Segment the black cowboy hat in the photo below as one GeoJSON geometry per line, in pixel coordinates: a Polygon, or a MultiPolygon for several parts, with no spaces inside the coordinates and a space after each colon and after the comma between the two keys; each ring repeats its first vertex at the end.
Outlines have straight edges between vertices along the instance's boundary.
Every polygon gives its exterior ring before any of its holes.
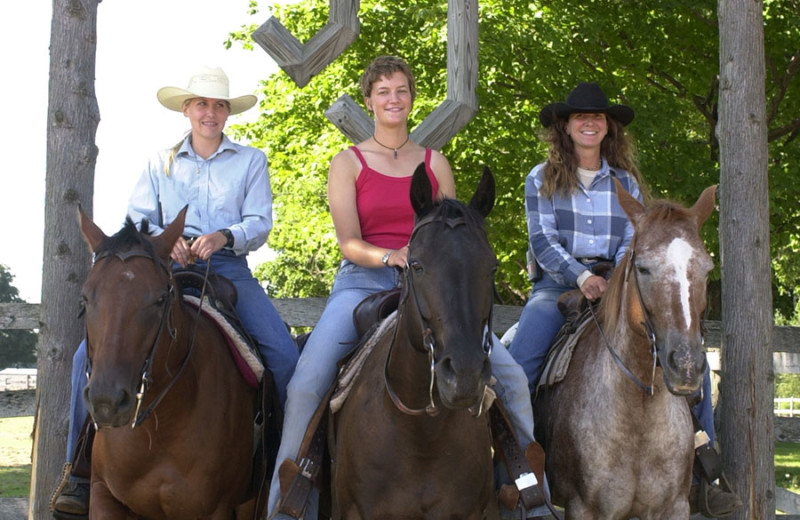
{"type": "Polygon", "coordinates": [[[597,83],[580,82],[577,87],[570,92],[565,103],[553,103],[544,107],[539,114],[539,119],[542,125],[547,128],[558,118],[564,118],[573,113],[605,113],[617,120],[624,126],[630,123],[634,118],[634,112],[632,108],[626,105],[609,105],[607,98],[597,83]]]}

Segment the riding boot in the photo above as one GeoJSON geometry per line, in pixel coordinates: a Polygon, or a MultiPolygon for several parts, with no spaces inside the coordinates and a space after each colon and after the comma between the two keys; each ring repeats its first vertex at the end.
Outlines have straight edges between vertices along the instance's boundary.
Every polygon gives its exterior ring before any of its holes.
{"type": "Polygon", "coordinates": [[[88,518],[90,489],[89,482],[91,471],[91,447],[93,442],[95,430],[88,419],[83,426],[70,462],[63,464],[62,477],[51,497],[50,504],[50,509],[57,520],[83,520],[88,518]]]}
{"type": "Polygon", "coordinates": [[[89,482],[82,479],[80,480],[69,479],[72,475],[72,463],[65,463],[62,473],[62,477],[50,500],[50,510],[56,520],[87,520],[89,511],[89,482]]]}
{"type": "Polygon", "coordinates": [[[696,443],[693,473],[697,476],[698,482],[693,484],[690,491],[690,506],[692,514],[701,513],[708,518],[716,518],[728,516],[737,508],[742,505],[740,498],[732,489],[726,477],[722,471],[720,457],[716,450],[711,446],[708,437],[704,431],[701,429],[696,432],[695,439],[696,443]]]}

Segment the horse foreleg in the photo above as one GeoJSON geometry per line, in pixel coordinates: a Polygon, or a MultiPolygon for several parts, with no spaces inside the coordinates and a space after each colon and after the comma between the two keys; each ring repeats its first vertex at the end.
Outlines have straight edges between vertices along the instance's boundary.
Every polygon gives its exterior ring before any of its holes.
{"type": "Polygon", "coordinates": [[[92,482],[91,486],[89,510],[89,520],[125,520],[129,518],[128,509],[112,495],[110,491],[104,482],[92,482]]]}

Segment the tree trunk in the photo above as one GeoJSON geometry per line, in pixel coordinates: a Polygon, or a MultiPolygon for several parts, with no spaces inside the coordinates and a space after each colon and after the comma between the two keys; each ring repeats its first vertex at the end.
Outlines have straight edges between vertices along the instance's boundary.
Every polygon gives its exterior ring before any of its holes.
{"type": "Polygon", "coordinates": [[[81,286],[87,275],[91,261],[88,249],[81,236],[77,223],[77,208],[79,204],[91,215],[93,199],[94,170],[97,154],[95,138],[99,117],[94,85],[95,71],[97,12],[99,0],[53,0],[50,53],[45,219],[41,321],[38,357],[37,405],[29,519],[50,519],[49,499],[59,479],[65,459],[66,437],[68,431],[70,376],[73,354],[84,332],[82,320],[76,319],[81,286]]]}
{"type": "Polygon", "coordinates": [[[773,405],[774,383],[771,346],[773,323],[770,281],[768,164],[763,19],[762,1],[739,0],[718,0],[720,44],[720,82],[718,136],[721,154],[720,225],[720,243],[722,274],[722,384],[720,395],[721,425],[719,436],[724,468],[734,489],[745,505],[733,514],[735,519],[760,519],[775,518],[773,405]]]}

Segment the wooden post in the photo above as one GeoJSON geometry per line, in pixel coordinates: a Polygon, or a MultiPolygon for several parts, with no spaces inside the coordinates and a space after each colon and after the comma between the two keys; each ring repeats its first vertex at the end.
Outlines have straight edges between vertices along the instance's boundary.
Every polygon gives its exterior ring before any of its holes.
{"type": "Polygon", "coordinates": [[[82,322],[76,318],[81,285],[87,276],[91,261],[89,250],[82,238],[77,223],[77,206],[81,203],[87,212],[92,212],[94,171],[97,154],[95,138],[99,117],[94,84],[95,73],[97,12],[99,0],[54,0],[51,29],[48,115],[44,253],[40,327],[38,350],[37,407],[34,436],[29,519],[50,519],[49,499],[60,477],[65,459],[66,436],[68,430],[70,377],[73,354],[83,334],[82,322]]]}

